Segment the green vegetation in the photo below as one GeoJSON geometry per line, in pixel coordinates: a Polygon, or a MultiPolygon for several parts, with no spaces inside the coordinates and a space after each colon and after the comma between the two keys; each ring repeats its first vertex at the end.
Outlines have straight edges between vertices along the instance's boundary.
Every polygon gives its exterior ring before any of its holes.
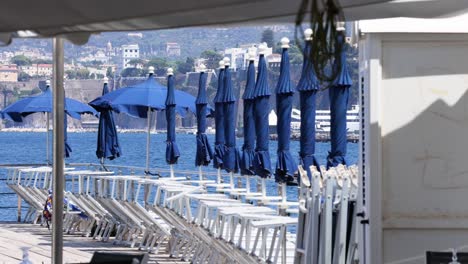
{"type": "Polygon", "coordinates": [[[260,42],[263,43],[263,42],[267,43],[268,47],[272,47],[275,48],[274,35],[274,34],[273,30],[269,29],[265,29],[262,33],[261,39],[260,42]]]}
{"type": "Polygon", "coordinates": [[[10,59],[10,62],[19,66],[31,65],[32,62],[31,59],[23,55],[16,55],[10,59]]]}
{"type": "Polygon", "coordinates": [[[37,60],[33,60],[32,63],[35,64],[52,64],[52,60],[50,59],[35,59],[37,60]]]}
{"type": "Polygon", "coordinates": [[[73,70],[69,70],[65,72],[67,76],[68,79],[89,79],[90,75],[90,71],[87,69],[83,68],[81,69],[73,70]]]}
{"type": "Polygon", "coordinates": [[[22,82],[25,81],[29,81],[31,78],[32,77],[28,74],[24,72],[19,72],[18,77],[18,81],[22,82]]]}
{"type": "Polygon", "coordinates": [[[205,66],[209,69],[216,69],[218,68],[218,64],[221,59],[223,59],[223,56],[219,53],[213,50],[205,50],[205,51],[201,53],[200,57],[207,60],[205,63],[206,64],[205,66]]]}
{"type": "Polygon", "coordinates": [[[194,68],[194,64],[195,60],[193,58],[189,57],[187,57],[185,62],[180,61],[176,62],[177,67],[177,71],[180,73],[184,74],[188,72],[192,72],[194,68]]]}
{"type": "Polygon", "coordinates": [[[167,58],[163,58],[157,57],[151,59],[144,65],[146,70],[149,66],[153,66],[155,69],[155,74],[158,76],[165,76],[168,67],[169,68],[170,67],[175,68],[175,64],[172,62],[168,61],[168,59],[167,58]]]}
{"type": "Polygon", "coordinates": [[[112,78],[114,73],[113,72],[112,67],[108,67],[106,71],[106,77],[111,78],[112,78]]]}
{"type": "Polygon", "coordinates": [[[136,77],[145,76],[146,73],[147,72],[141,69],[135,68],[126,68],[121,72],[121,76],[124,77],[136,77]]]}

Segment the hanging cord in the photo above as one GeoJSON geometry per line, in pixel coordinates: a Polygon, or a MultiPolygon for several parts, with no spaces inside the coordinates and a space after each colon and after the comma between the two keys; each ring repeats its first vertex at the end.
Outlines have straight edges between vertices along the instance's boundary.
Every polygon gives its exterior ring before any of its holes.
{"type": "Polygon", "coordinates": [[[308,54],[303,54],[313,62],[309,66],[314,68],[317,78],[321,83],[327,85],[322,90],[328,88],[339,74],[341,67],[341,52],[345,44],[345,42],[337,43],[337,36],[344,33],[337,30],[336,23],[345,21],[344,16],[337,0],[302,0],[296,17],[295,26],[295,39],[297,44],[304,53],[304,45],[301,45],[304,38],[304,31],[302,25],[306,20],[306,16],[310,15],[310,28],[313,30],[311,44],[308,54]]]}
{"type": "Polygon", "coordinates": [[[162,176],[160,174],[156,172],[157,173],[153,173],[148,170],[147,172],[146,170],[144,171],[145,175],[156,176],[159,178],[160,177],[162,176]]]}

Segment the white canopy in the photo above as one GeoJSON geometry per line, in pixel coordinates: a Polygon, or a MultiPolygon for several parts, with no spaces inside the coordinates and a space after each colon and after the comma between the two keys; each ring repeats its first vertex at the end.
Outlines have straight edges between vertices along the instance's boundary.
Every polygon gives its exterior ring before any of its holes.
{"type": "MultiPolygon", "coordinates": [[[[44,36],[51,36],[59,34],[74,33],[70,40],[77,42],[85,42],[90,32],[176,28],[178,27],[197,26],[230,23],[240,23],[252,21],[262,22],[293,22],[298,11],[301,0],[205,0],[201,1],[183,0],[162,1],[158,0],[149,1],[145,0],[87,0],[75,1],[65,0],[61,1],[51,0],[17,0],[15,1],[0,1],[0,32],[8,34],[0,34],[0,41],[8,41],[11,32],[16,32],[20,30],[29,30],[44,36]]],[[[338,0],[342,6],[347,20],[353,20],[394,17],[412,17],[429,18],[455,15],[468,10],[468,1],[462,0],[338,0]]]]}

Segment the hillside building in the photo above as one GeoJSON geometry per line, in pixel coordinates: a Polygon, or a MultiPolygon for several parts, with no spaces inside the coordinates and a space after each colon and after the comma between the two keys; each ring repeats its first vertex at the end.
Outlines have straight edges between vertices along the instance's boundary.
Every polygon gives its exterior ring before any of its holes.
{"type": "Polygon", "coordinates": [[[12,64],[8,65],[0,65],[0,82],[17,82],[18,80],[18,70],[16,65],[15,64],[12,64]]]}
{"type": "Polygon", "coordinates": [[[167,42],[166,45],[166,53],[167,57],[179,57],[181,54],[181,49],[179,44],[175,42],[167,42]]]}
{"type": "Polygon", "coordinates": [[[123,45],[122,48],[122,69],[132,66],[128,63],[132,60],[141,58],[140,57],[140,53],[139,46],[138,44],[130,44],[128,45],[123,45]]]}

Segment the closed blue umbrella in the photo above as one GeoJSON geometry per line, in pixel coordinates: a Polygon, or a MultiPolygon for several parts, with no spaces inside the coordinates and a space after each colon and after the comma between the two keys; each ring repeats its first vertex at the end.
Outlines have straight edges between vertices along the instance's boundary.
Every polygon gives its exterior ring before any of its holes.
{"type": "Polygon", "coordinates": [[[64,141],[65,149],[64,147],[65,152],[64,153],[66,158],[70,157],[70,152],[71,154],[72,150],[69,144],[68,145],[67,128],[68,124],[67,119],[67,115],[64,115],[64,141]]]}
{"type": "MultiPolygon", "coordinates": [[[[112,111],[109,109],[105,109],[100,114],[98,132],[97,147],[96,154],[98,159],[101,159],[102,164],[105,159],[113,160],[121,155],[121,151],[120,147],[116,128],[112,111]]],[[[109,91],[108,87],[107,78],[106,79],[103,88],[102,95],[106,95],[109,91]]]]}
{"type": "Polygon", "coordinates": [[[203,71],[201,71],[199,79],[199,86],[198,95],[196,101],[197,130],[196,143],[197,141],[197,149],[195,161],[195,166],[207,166],[211,161],[213,157],[213,152],[210,145],[207,137],[205,133],[206,131],[206,124],[207,108],[208,102],[206,94],[206,90],[207,74],[203,71]]]}
{"type": "Polygon", "coordinates": [[[291,84],[290,75],[289,54],[288,56],[289,41],[286,37],[281,40],[283,48],[280,69],[280,74],[276,89],[276,101],[278,121],[277,123],[278,145],[277,155],[278,157],[275,174],[275,180],[280,183],[284,183],[288,181],[292,181],[295,171],[297,171],[297,166],[289,150],[291,114],[292,110],[292,103],[294,91],[291,84]]]}
{"type": "Polygon", "coordinates": [[[312,43],[310,38],[311,32],[307,34],[306,30],[306,41],[304,51],[304,58],[301,77],[298,83],[297,88],[300,94],[300,100],[301,122],[300,130],[301,134],[300,143],[300,160],[304,168],[307,170],[309,177],[311,177],[310,166],[316,166],[319,170],[319,165],[315,155],[315,138],[316,130],[315,132],[316,98],[316,94],[320,85],[314,71],[313,64],[310,60],[309,56],[312,43]]]}
{"type": "Polygon", "coordinates": [[[253,57],[249,63],[247,74],[246,86],[244,91],[243,98],[243,125],[244,143],[242,149],[242,155],[240,163],[241,174],[246,175],[255,175],[253,168],[253,162],[255,151],[255,123],[253,113],[253,101],[254,99],[253,94],[255,87],[255,69],[253,57]]]}
{"type": "Polygon", "coordinates": [[[346,165],[346,161],[345,159],[347,148],[347,138],[346,117],[348,105],[349,92],[352,82],[346,62],[346,47],[344,44],[345,40],[345,35],[342,31],[337,37],[336,45],[344,45],[340,56],[340,66],[339,73],[329,90],[331,125],[330,123],[331,143],[331,150],[327,158],[327,167],[334,167],[340,164],[346,165]]]}
{"type": "Polygon", "coordinates": [[[174,95],[174,78],[173,73],[171,68],[169,68],[168,71],[167,83],[168,87],[167,95],[165,103],[165,109],[167,125],[167,129],[166,152],[166,162],[171,165],[177,163],[178,157],[179,159],[180,153],[176,142],[175,127],[176,103],[174,95]]]}
{"type": "Polygon", "coordinates": [[[221,169],[223,168],[224,144],[225,137],[224,132],[224,116],[223,109],[224,87],[224,61],[220,61],[220,68],[218,76],[218,83],[217,92],[214,99],[215,109],[215,128],[216,126],[215,139],[214,158],[213,162],[214,168],[221,169]]]}
{"type": "Polygon", "coordinates": [[[256,144],[255,155],[253,164],[255,173],[259,176],[263,178],[271,176],[271,164],[269,152],[269,121],[268,117],[270,109],[269,98],[271,94],[267,77],[268,72],[264,55],[261,52],[258,64],[258,74],[255,89],[253,94],[254,98],[254,103],[253,110],[255,123],[256,139],[256,144]]]}
{"type": "Polygon", "coordinates": [[[223,164],[225,171],[230,172],[237,173],[239,169],[239,152],[236,146],[236,140],[235,129],[236,125],[235,114],[235,105],[236,99],[233,93],[232,85],[231,72],[228,64],[225,68],[224,81],[224,89],[223,108],[224,118],[225,140],[225,151],[223,159],[223,164]]]}

